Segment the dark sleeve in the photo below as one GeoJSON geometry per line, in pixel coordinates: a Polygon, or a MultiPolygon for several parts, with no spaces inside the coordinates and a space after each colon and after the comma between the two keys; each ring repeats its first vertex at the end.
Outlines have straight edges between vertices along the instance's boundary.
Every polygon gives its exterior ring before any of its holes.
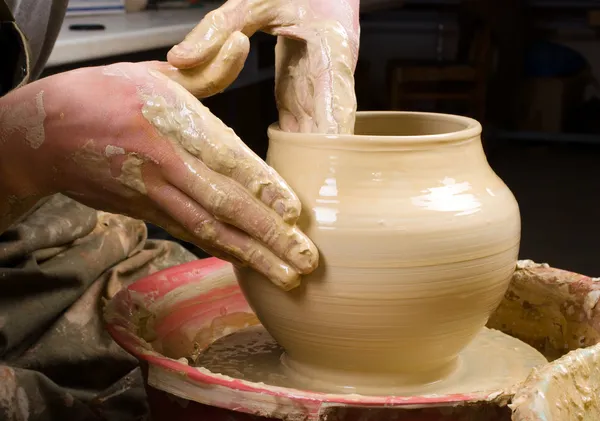
{"type": "Polygon", "coordinates": [[[0,0],[0,49],[2,56],[2,64],[0,64],[0,97],[14,89],[27,83],[29,75],[29,53],[27,40],[17,25],[11,12],[4,0],[0,0]]]}

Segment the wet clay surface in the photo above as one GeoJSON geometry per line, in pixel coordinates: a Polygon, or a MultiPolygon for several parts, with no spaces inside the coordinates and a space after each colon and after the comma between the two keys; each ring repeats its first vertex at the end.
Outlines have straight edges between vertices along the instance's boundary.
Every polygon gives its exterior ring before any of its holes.
{"type": "Polygon", "coordinates": [[[216,341],[199,355],[194,365],[207,369],[214,373],[248,381],[281,387],[296,388],[328,393],[359,393],[365,395],[388,395],[408,396],[426,394],[470,393],[480,391],[509,390],[527,378],[533,368],[547,363],[545,357],[528,345],[499,331],[484,328],[476,338],[461,354],[455,370],[444,379],[434,383],[418,385],[405,385],[402,380],[396,382],[394,374],[373,376],[366,374],[360,378],[339,376],[340,384],[333,385],[319,380],[319,374],[316,370],[311,376],[303,376],[291,370],[282,361],[283,350],[262,326],[254,326],[235,332],[216,341]],[[351,384],[350,381],[358,381],[359,384],[351,384]]]}
{"type": "Polygon", "coordinates": [[[282,132],[276,125],[269,129],[270,142],[267,161],[290,185],[304,206],[297,225],[318,247],[321,259],[318,269],[304,277],[300,286],[292,291],[281,291],[251,269],[236,268],[236,275],[243,293],[263,325],[285,349],[297,371],[297,361],[308,377],[328,378],[332,382],[353,372],[355,379],[372,372],[384,377],[393,372],[407,384],[424,384],[444,378],[454,369],[455,357],[478,333],[502,299],[517,263],[520,223],[517,203],[509,190],[491,170],[485,158],[480,139],[481,126],[474,120],[435,114],[358,112],[355,135],[331,136],[282,132]]]}
{"type": "Polygon", "coordinates": [[[514,421],[529,420],[596,420],[600,419],[600,361],[600,345],[571,352],[535,373],[519,391],[515,397],[511,406],[515,413],[514,421]]]}
{"type": "Polygon", "coordinates": [[[504,299],[488,322],[487,327],[498,329],[529,343],[551,360],[558,358],[573,350],[592,346],[600,342],[599,320],[600,310],[598,303],[600,299],[600,283],[598,279],[550,267],[546,264],[537,264],[531,261],[520,261],[504,299]]]}

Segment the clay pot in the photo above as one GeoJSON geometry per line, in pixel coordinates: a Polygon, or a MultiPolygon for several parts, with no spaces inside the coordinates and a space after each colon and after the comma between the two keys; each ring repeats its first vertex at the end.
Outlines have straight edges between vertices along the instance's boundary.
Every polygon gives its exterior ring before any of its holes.
{"type": "Polygon", "coordinates": [[[520,217],[517,203],[510,191],[488,165],[480,140],[481,126],[477,121],[464,117],[425,113],[391,112],[358,112],[355,135],[326,135],[282,132],[275,124],[268,131],[270,142],[267,161],[295,190],[304,206],[298,225],[318,246],[321,256],[319,269],[303,279],[301,287],[286,293],[252,270],[239,268],[236,273],[244,295],[265,327],[286,351],[283,361],[290,372],[308,388],[367,393],[371,387],[391,387],[437,381],[454,372],[460,361],[458,354],[479,332],[502,299],[516,266],[520,237],[520,217]]]}

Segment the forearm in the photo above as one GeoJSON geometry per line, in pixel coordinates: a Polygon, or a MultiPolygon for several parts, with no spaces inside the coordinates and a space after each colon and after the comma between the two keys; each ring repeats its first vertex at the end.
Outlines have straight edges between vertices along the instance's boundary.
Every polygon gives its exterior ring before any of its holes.
{"type": "Polygon", "coordinates": [[[0,232],[4,232],[9,227],[47,194],[37,183],[42,170],[39,166],[36,151],[46,139],[44,124],[46,117],[44,106],[44,91],[38,86],[28,85],[22,88],[17,89],[0,98],[0,232]]]}

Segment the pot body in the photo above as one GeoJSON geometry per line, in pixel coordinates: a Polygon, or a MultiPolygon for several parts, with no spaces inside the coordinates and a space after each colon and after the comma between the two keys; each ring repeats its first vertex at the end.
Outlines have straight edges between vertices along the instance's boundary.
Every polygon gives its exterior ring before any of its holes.
{"type": "Polygon", "coordinates": [[[290,185],[300,198],[303,208],[298,225],[315,243],[321,254],[318,270],[303,278],[301,287],[286,293],[252,270],[237,269],[238,281],[246,298],[262,323],[286,351],[285,364],[311,387],[311,379],[323,379],[324,389],[366,392],[354,385],[397,385],[437,381],[452,372],[459,362],[457,356],[482,328],[503,297],[516,266],[520,237],[520,219],[518,206],[511,192],[489,166],[480,140],[481,126],[476,121],[462,117],[427,113],[377,112],[358,112],[355,135],[329,135],[286,133],[273,126],[269,130],[270,143],[267,161],[290,185]]]}

